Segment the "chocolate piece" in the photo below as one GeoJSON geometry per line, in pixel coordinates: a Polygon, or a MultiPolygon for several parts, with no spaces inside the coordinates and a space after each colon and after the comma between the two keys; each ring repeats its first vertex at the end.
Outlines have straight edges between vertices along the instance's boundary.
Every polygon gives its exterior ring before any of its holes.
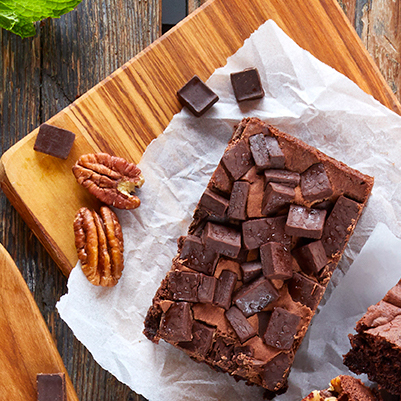
{"type": "Polygon", "coordinates": [[[283,170],[268,169],[264,171],[265,182],[265,186],[270,182],[282,184],[294,188],[299,185],[300,179],[300,174],[293,171],[283,170]]]}
{"type": "Polygon", "coordinates": [[[277,217],[273,217],[245,221],[242,225],[242,232],[245,248],[250,250],[259,248],[262,245],[270,241],[280,242],[285,246],[289,248],[291,243],[291,237],[285,233],[285,225],[287,217],[285,216],[281,216],[277,217]]]}
{"type": "Polygon", "coordinates": [[[215,216],[220,217],[224,217],[229,205],[229,201],[221,196],[215,193],[208,189],[202,194],[199,204],[199,206],[215,216]]]}
{"type": "Polygon", "coordinates": [[[346,196],[340,196],[337,201],[325,224],[322,237],[322,242],[326,252],[327,257],[331,258],[334,257],[342,252],[348,240],[354,229],[361,212],[362,206],[361,204],[345,197],[346,196]]]}
{"type": "Polygon", "coordinates": [[[242,278],[244,283],[246,283],[250,281],[259,276],[262,271],[262,267],[261,262],[257,261],[252,261],[250,262],[242,263],[241,266],[243,277],[242,278]]]}
{"type": "Polygon", "coordinates": [[[227,170],[235,181],[239,180],[254,164],[250,149],[246,141],[242,139],[233,144],[227,148],[221,160],[227,170]]]}
{"type": "Polygon", "coordinates": [[[224,371],[232,369],[234,364],[232,360],[234,355],[234,345],[225,343],[223,337],[218,337],[215,342],[212,350],[210,354],[211,359],[213,364],[217,366],[224,371]]]}
{"type": "Polygon", "coordinates": [[[170,273],[168,277],[169,289],[173,294],[173,299],[179,301],[198,302],[198,288],[200,280],[200,274],[191,272],[177,270],[170,273]]]}
{"type": "Polygon", "coordinates": [[[265,138],[264,134],[258,134],[250,137],[249,139],[250,149],[255,163],[256,169],[259,172],[266,169],[270,168],[271,164],[270,157],[265,138]]]}
{"type": "Polygon", "coordinates": [[[268,279],[261,277],[249,283],[240,287],[233,297],[233,301],[237,307],[241,310],[246,317],[248,317],[262,310],[270,303],[276,300],[280,295],[268,279]]]}
{"type": "Polygon", "coordinates": [[[187,302],[176,302],[170,306],[166,313],[163,313],[160,323],[159,333],[160,337],[168,341],[175,342],[188,341],[192,341],[192,317],[190,304],[187,302]]]}
{"type": "Polygon", "coordinates": [[[280,353],[265,365],[263,377],[264,381],[264,387],[271,391],[276,391],[285,386],[286,384],[286,380],[288,376],[292,362],[291,356],[287,353],[280,353]]]}
{"type": "Polygon", "coordinates": [[[43,153],[56,157],[63,159],[67,159],[69,155],[73,145],[75,138],[75,134],[70,131],[60,128],[44,123],[39,127],[39,131],[34,144],[34,150],[43,153]]]}
{"type": "Polygon", "coordinates": [[[195,320],[194,319],[192,327],[192,340],[189,342],[181,342],[176,345],[192,354],[191,356],[200,359],[204,359],[210,350],[212,346],[213,337],[215,332],[215,328],[210,327],[205,324],[195,320]]]}
{"type": "Polygon", "coordinates": [[[269,136],[265,136],[265,140],[267,148],[269,153],[271,166],[272,169],[284,169],[285,167],[285,157],[282,151],[276,138],[269,136]]]}
{"type": "Polygon", "coordinates": [[[195,75],[180,89],[176,92],[179,100],[181,104],[187,107],[194,115],[199,117],[212,107],[219,99],[217,95],[197,76],[195,75]]]}
{"type": "Polygon", "coordinates": [[[253,100],[261,98],[264,96],[264,91],[261,83],[259,74],[257,68],[248,68],[240,72],[231,73],[230,76],[231,81],[235,96],[238,102],[249,100],[253,100]]]}
{"type": "Polygon", "coordinates": [[[333,192],[330,181],[328,177],[323,164],[319,163],[313,165],[301,174],[301,191],[304,199],[308,201],[312,201],[323,200],[331,196],[333,192]]]}
{"type": "Polygon", "coordinates": [[[289,292],[292,298],[295,302],[299,302],[309,307],[313,312],[319,304],[326,288],[311,279],[299,273],[295,272],[292,277],[289,281],[288,286],[289,292]]]}
{"type": "Polygon", "coordinates": [[[325,223],[326,211],[317,209],[310,209],[306,207],[298,205],[291,205],[289,211],[285,228],[286,234],[294,236],[316,239],[320,239],[322,236],[324,224],[325,223]]]}
{"type": "Polygon", "coordinates": [[[198,301],[201,303],[213,303],[214,295],[217,284],[217,279],[214,277],[201,274],[200,283],[198,289],[198,301]]]}
{"type": "Polygon", "coordinates": [[[276,213],[286,205],[290,203],[294,200],[295,196],[295,190],[291,187],[286,186],[281,184],[273,183],[268,183],[263,197],[262,204],[262,215],[271,215],[276,213]]]}
{"type": "Polygon", "coordinates": [[[233,258],[237,257],[241,248],[241,233],[234,229],[233,228],[208,222],[205,227],[202,238],[205,245],[208,249],[213,249],[221,255],[224,255],[233,258]]]}
{"type": "Polygon", "coordinates": [[[215,305],[223,308],[227,310],[231,307],[231,300],[234,289],[237,282],[237,275],[229,270],[223,270],[221,273],[217,282],[213,303],[215,305]]]}
{"type": "Polygon", "coordinates": [[[269,242],[260,246],[260,254],[262,267],[264,276],[269,279],[276,279],[285,280],[291,278],[293,274],[292,265],[292,259],[289,250],[285,248],[283,244],[275,242],[269,242]]]}
{"type": "Polygon", "coordinates": [[[241,343],[243,343],[252,337],[256,335],[256,331],[247,320],[243,314],[236,306],[232,306],[229,310],[225,312],[225,315],[228,320],[239,338],[241,343]]]}
{"type": "Polygon", "coordinates": [[[298,330],[297,329],[301,318],[297,315],[290,312],[280,307],[276,307],[273,312],[270,318],[266,331],[264,335],[264,340],[266,344],[277,348],[281,350],[290,350],[293,344],[296,335],[298,330]]]}
{"type": "Polygon", "coordinates": [[[49,374],[41,373],[37,375],[37,401],[66,401],[67,399],[66,391],[65,374],[63,373],[59,373],[49,374]]]}
{"type": "Polygon", "coordinates": [[[210,249],[206,249],[202,242],[200,238],[192,235],[188,235],[185,239],[183,245],[179,258],[183,260],[183,265],[205,274],[213,275],[218,259],[218,255],[215,251],[210,249]]]}
{"type": "Polygon", "coordinates": [[[218,165],[211,178],[208,187],[209,187],[222,193],[228,195],[230,194],[233,186],[233,181],[228,174],[222,164],[222,162],[221,161],[218,165]]]}
{"type": "Polygon", "coordinates": [[[305,273],[310,274],[318,274],[321,269],[328,263],[328,261],[325,250],[321,241],[315,241],[301,247],[292,251],[292,253],[301,268],[305,273]]]}
{"type": "Polygon", "coordinates": [[[242,220],[246,220],[247,216],[246,215],[246,208],[248,196],[250,185],[248,182],[242,181],[236,181],[234,183],[230,199],[228,211],[228,216],[233,219],[242,220]]]}

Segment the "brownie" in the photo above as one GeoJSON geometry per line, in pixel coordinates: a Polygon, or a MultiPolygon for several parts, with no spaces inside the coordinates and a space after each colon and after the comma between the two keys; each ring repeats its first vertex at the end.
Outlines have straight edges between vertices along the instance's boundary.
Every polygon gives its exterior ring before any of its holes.
{"type": "Polygon", "coordinates": [[[377,383],[379,388],[385,390],[389,393],[394,395],[401,396],[401,279],[393,288],[389,290],[382,300],[368,308],[368,310],[356,324],[356,328],[357,334],[349,334],[352,349],[344,356],[344,364],[352,371],[357,374],[367,373],[369,379],[377,383]]]}
{"type": "Polygon", "coordinates": [[[292,362],[331,277],[367,201],[373,185],[373,179],[337,161],[299,140],[255,118],[246,118],[237,126],[219,164],[197,206],[187,235],[178,240],[178,252],[167,275],[155,296],[145,321],[145,335],[156,344],[162,339],[183,350],[194,360],[206,363],[215,370],[225,372],[248,383],[263,386],[272,395],[285,391],[292,362]],[[323,209],[322,204],[332,205],[323,209]]]}

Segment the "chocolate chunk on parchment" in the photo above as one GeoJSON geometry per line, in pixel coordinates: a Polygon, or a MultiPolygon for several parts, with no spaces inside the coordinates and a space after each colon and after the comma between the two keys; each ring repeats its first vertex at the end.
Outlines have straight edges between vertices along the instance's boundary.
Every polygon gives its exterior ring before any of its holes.
{"type": "Polygon", "coordinates": [[[34,144],[34,150],[43,153],[59,158],[63,159],[67,159],[69,155],[73,145],[75,138],[75,134],[70,131],[44,123],[39,127],[39,131],[34,144]]]}
{"type": "Polygon", "coordinates": [[[37,401],[67,401],[66,389],[65,374],[63,373],[52,373],[54,374],[39,373],[37,376],[37,401]]]}
{"type": "Polygon", "coordinates": [[[261,98],[264,96],[264,91],[261,82],[259,74],[257,68],[252,67],[239,72],[235,72],[230,74],[230,78],[234,92],[234,94],[238,102],[249,100],[253,100],[261,98]]]}
{"type": "Polygon", "coordinates": [[[180,301],[197,302],[198,300],[198,288],[200,281],[200,274],[194,272],[180,271],[176,270],[171,272],[168,277],[168,289],[172,292],[174,300],[180,301]]]}
{"type": "Polygon", "coordinates": [[[176,302],[169,307],[169,308],[162,316],[160,323],[159,333],[161,338],[171,342],[192,341],[192,314],[190,304],[187,302],[176,302]]]}
{"type": "Polygon", "coordinates": [[[286,223],[285,230],[286,234],[293,236],[316,239],[320,239],[322,236],[324,224],[325,224],[326,210],[312,209],[298,205],[290,205],[290,207],[286,223]]]}
{"type": "Polygon", "coordinates": [[[319,163],[313,165],[301,174],[301,191],[304,199],[308,201],[312,201],[323,200],[331,196],[333,192],[331,184],[324,167],[323,163],[319,163]]]}
{"type": "Polygon", "coordinates": [[[256,331],[253,327],[247,320],[243,313],[235,306],[232,306],[229,310],[225,312],[225,316],[230,323],[239,338],[241,343],[243,343],[252,337],[256,335],[256,331]]]}
{"type": "Polygon", "coordinates": [[[275,242],[269,242],[260,246],[260,255],[263,272],[264,276],[269,279],[274,279],[285,280],[291,278],[293,273],[292,266],[292,260],[291,255],[289,251],[283,244],[275,242]]]}

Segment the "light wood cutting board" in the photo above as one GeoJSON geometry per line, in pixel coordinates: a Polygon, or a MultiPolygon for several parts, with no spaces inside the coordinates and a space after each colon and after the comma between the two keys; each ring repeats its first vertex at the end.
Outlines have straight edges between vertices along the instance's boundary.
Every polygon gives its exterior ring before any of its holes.
{"type": "Polygon", "coordinates": [[[206,80],[216,68],[225,65],[227,57],[236,52],[255,29],[268,19],[273,19],[290,37],[320,60],[344,74],[387,107],[401,114],[401,107],[352,27],[335,0],[211,0],[150,46],[68,107],[49,120],[50,124],[73,131],[77,136],[72,152],[66,161],[32,151],[37,133],[36,129],[2,155],[0,167],[0,178],[2,189],[63,271],[66,276],[77,262],[72,224],[75,213],[82,206],[95,207],[96,203],[88,193],[77,184],[70,169],[80,154],[103,151],[137,162],[150,141],[161,134],[180,107],[175,92],[195,74],[206,80]]]}
{"type": "Polygon", "coordinates": [[[66,376],[67,401],[79,401],[60,356],[45,322],[22,276],[7,251],[0,244],[0,400],[19,401],[17,400],[32,401],[37,401],[36,377],[37,373],[53,373],[64,372],[66,376]]]}

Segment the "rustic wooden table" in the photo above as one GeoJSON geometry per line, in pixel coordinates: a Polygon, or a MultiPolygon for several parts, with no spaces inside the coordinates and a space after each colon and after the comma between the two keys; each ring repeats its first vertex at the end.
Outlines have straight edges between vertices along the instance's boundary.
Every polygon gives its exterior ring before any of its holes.
{"type": "MultiPolygon", "coordinates": [[[[57,20],[47,20],[38,25],[38,34],[33,38],[23,40],[12,34],[0,29],[1,50],[0,55],[0,150],[1,154],[32,130],[61,110],[152,42],[161,35],[161,0],[102,0],[83,0],[77,9],[57,20]]],[[[83,401],[144,400],[100,367],[57,314],[55,305],[60,296],[66,292],[66,279],[3,194],[0,194],[0,240],[13,258],[21,271],[46,321],[73,382],[79,399],[83,401]]],[[[392,0],[338,0],[340,4],[397,97],[401,101],[400,86],[400,59],[401,39],[398,26],[401,15],[400,2],[392,0]]],[[[205,1],[199,0],[187,0],[188,14],[205,1]]]]}

